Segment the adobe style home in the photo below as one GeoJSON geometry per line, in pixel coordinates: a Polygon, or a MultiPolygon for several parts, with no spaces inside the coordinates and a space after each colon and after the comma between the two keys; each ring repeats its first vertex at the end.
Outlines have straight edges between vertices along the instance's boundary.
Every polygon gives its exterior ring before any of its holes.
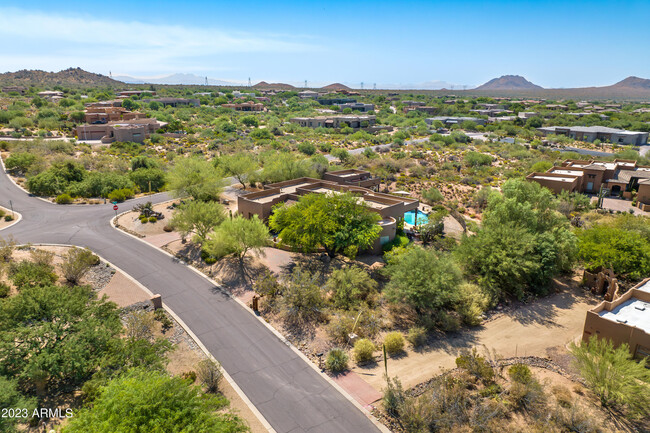
{"type": "Polygon", "coordinates": [[[228,108],[232,109],[236,111],[253,112],[259,112],[264,111],[265,108],[263,103],[256,103],[252,101],[249,101],[241,103],[231,103],[221,104],[221,107],[228,108]]]}
{"type": "Polygon", "coordinates": [[[564,160],[561,166],[555,166],[543,173],[536,172],[528,175],[526,179],[530,181],[534,181],[556,193],[563,191],[586,193],[598,193],[601,186],[609,191],[610,195],[631,198],[632,191],[637,191],[638,206],[641,210],[650,211],[650,167],[640,166],[633,160],[621,160],[617,159],[611,162],[605,162],[590,160],[564,160]]]}
{"type": "Polygon", "coordinates": [[[142,119],[135,119],[129,120],[111,121],[101,124],[90,124],[77,126],[76,131],[78,140],[101,140],[102,143],[123,142],[142,142],[153,133],[167,124],[165,122],[161,122],[155,119],[146,118],[142,119]]]}
{"type": "Polygon", "coordinates": [[[326,173],[323,180],[311,178],[301,178],[265,185],[263,191],[249,193],[238,197],[238,212],[245,217],[250,218],[255,215],[264,220],[268,219],[272,212],[273,206],[279,203],[289,203],[296,202],[301,196],[312,193],[325,194],[337,194],[349,192],[359,195],[360,199],[372,210],[378,213],[382,218],[378,223],[382,229],[378,238],[370,249],[374,253],[380,253],[382,245],[393,240],[396,236],[397,222],[404,217],[404,213],[418,208],[420,202],[416,199],[393,196],[373,191],[378,187],[380,180],[371,176],[368,172],[357,170],[342,170],[326,173]]]}
{"type": "Polygon", "coordinates": [[[372,115],[363,115],[359,116],[351,115],[344,115],[340,116],[328,116],[306,117],[298,117],[290,119],[291,122],[297,124],[302,127],[317,128],[322,127],[339,129],[337,128],[349,127],[355,129],[369,128],[374,126],[376,122],[376,116],[372,115]]]}
{"type": "Polygon", "coordinates": [[[644,132],[630,131],[600,126],[576,126],[570,127],[554,126],[537,128],[544,136],[553,135],[564,135],[579,141],[592,142],[598,139],[602,142],[627,145],[633,145],[637,146],[647,144],[648,140],[648,132],[644,132]]]}
{"type": "Polygon", "coordinates": [[[649,277],[612,301],[605,301],[587,312],[582,339],[586,341],[593,336],[611,340],[616,347],[627,342],[631,353],[635,358],[650,357],[650,279],[649,277]]]}

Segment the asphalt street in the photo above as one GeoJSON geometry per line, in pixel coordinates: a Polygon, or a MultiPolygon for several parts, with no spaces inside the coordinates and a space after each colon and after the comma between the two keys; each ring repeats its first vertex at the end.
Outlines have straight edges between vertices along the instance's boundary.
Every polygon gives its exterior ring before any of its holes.
{"type": "MultiPolygon", "coordinates": [[[[22,214],[23,220],[0,232],[1,237],[13,236],[18,243],[44,243],[71,244],[91,249],[126,272],[154,293],[160,293],[164,303],[176,313],[219,361],[250,400],[277,432],[365,433],[380,431],[362,412],[263,324],[224,292],[177,260],[142,242],[110,226],[109,221],[115,215],[111,204],[99,205],[57,205],[32,197],[14,185],[0,166],[0,205],[8,208],[11,200],[14,209],[22,214]]],[[[121,203],[119,212],[131,209],[135,204],[147,201],[160,202],[170,199],[165,193],[121,203]]]]}

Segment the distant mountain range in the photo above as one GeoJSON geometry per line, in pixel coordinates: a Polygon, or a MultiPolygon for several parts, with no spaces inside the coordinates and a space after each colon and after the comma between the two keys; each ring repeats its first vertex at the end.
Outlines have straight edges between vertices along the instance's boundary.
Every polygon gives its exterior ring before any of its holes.
{"type": "Polygon", "coordinates": [[[505,75],[498,78],[495,78],[474,89],[475,90],[538,90],[543,89],[542,87],[532,83],[523,77],[518,75],[505,75]]]}
{"type": "MultiPolygon", "coordinates": [[[[434,94],[445,94],[451,90],[460,94],[517,97],[536,97],[552,99],[601,99],[650,100],[650,79],[631,76],[609,86],[573,88],[557,88],[553,89],[543,88],[518,75],[505,75],[489,81],[476,88],[457,85],[453,86],[446,82],[432,81],[415,85],[403,85],[391,87],[394,90],[430,92],[434,94]]],[[[50,72],[39,70],[23,70],[12,72],[0,73],[0,85],[5,86],[15,85],[49,87],[60,85],[72,87],[93,86],[105,86],[115,88],[128,88],[127,85],[146,84],[171,85],[179,84],[192,85],[205,85],[205,78],[192,74],[176,74],[155,78],[142,78],[126,76],[111,77],[86,71],[79,68],[70,68],[57,72],[50,72]]],[[[269,83],[262,81],[252,86],[257,89],[298,90],[296,86],[284,83],[269,83]]],[[[245,87],[242,83],[213,79],[208,79],[208,85],[222,86],[245,87]]],[[[340,83],[334,83],[319,88],[324,91],[341,90],[351,90],[350,86],[340,83]]]]}
{"type": "MultiPolygon", "coordinates": [[[[115,80],[129,84],[148,84],[171,85],[206,85],[206,77],[203,77],[193,74],[176,73],[171,75],[160,77],[135,77],[124,75],[118,75],[111,77],[115,80]]],[[[237,86],[243,84],[234,82],[216,79],[208,78],[208,85],[223,86],[237,86]]]]}
{"type": "Polygon", "coordinates": [[[14,72],[8,72],[0,74],[0,83],[3,85],[21,85],[25,86],[36,85],[44,86],[65,85],[72,86],[85,85],[109,86],[114,87],[120,85],[121,83],[106,76],[99,74],[88,72],[79,68],[71,68],[57,72],[50,72],[39,70],[21,70],[14,72]]]}

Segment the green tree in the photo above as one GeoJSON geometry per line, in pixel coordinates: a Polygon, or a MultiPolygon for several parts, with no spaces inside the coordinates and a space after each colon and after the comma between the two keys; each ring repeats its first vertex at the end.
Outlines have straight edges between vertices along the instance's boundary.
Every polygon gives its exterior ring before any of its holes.
{"type": "Polygon", "coordinates": [[[60,387],[82,383],[95,372],[110,343],[122,330],[117,306],[103,298],[98,300],[96,293],[89,287],[36,286],[23,288],[18,294],[0,302],[0,376],[15,377],[26,389],[35,388],[42,395],[47,389],[51,391],[60,387]]]}
{"type": "Polygon", "coordinates": [[[476,234],[471,236],[464,236],[456,252],[467,273],[476,277],[480,285],[489,290],[496,299],[507,293],[521,297],[528,291],[544,295],[552,277],[559,273],[570,270],[575,260],[577,251],[577,243],[575,235],[570,231],[568,220],[556,211],[556,201],[551,192],[536,183],[523,180],[510,180],[502,186],[502,194],[494,193],[489,195],[487,209],[484,213],[483,224],[476,234]]]}
{"type": "Polygon", "coordinates": [[[162,190],[166,182],[167,175],[162,169],[156,168],[139,168],[129,174],[131,181],[143,192],[156,192],[162,190]]]}
{"type": "Polygon", "coordinates": [[[579,344],[572,343],[570,349],[575,358],[575,362],[587,384],[599,397],[601,402],[605,406],[619,405],[628,408],[632,414],[640,416],[650,416],[650,372],[645,366],[645,360],[637,361],[632,358],[627,344],[623,344],[615,349],[610,339],[602,339],[592,336],[587,343],[583,341],[579,344]]]}
{"type": "Polygon", "coordinates": [[[249,431],[243,421],[236,416],[223,410],[229,403],[223,395],[202,395],[198,387],[189,385],[185,380],[179,377],[171,377],[167,374],[159,371],[147,371],[143,369],[135,369],[110,381],[106,386],[101,388],[99,395],[90,406],[78,412],[64,429],[65,433],[96,431],[109,431],[115,433],[175,433],[198,432],[215,432],[232,433],[249,431]]]}
{"type": "Polygon", "coordinates": [[[261,179],[268,182],[278,182],[303,177],[314,177],[315,173],[309,160],[296,158],[292,153],[281,152],[266,156],[261,174],[261,179]]]}
{"type": "Polygon", "coordinates": [[[433,205],[440,202],[444,200],[443,195],[436,187],[432,186],[426,190],[422,191],[422,198],[424,202],[430,205],[433,205]]]}
{"type": "Polygon", "coordinates": [[[491,164],[493,160],[491,156],[478,152],[470,151],[465,154],[464,159],[465,163],[469,166],[474,167],[480,166],[487,165],[491,164]]]}
{"type": "Polygon", "coordinates": [[[408,248],[402,252],[390,256],[386,270],[391,277],[385,292],[389,301],[404,303],[414,308],[419,314],[432,313],[444,308],[452,307],[458,299],[458,287],[462,281],[462,274],[450,255],[437,252],[431,249],[416,246],[408,248]]]}
{"type": "Polygon", "coordinates": [[[297,267],[293,271],[290,277],[285,283],[285,286],[282,291],[281,305],[284,313],[285,320],[289,322],[300,323],[316,319],[320,317],[324,303],[323,295],[321,291],[320,276],[318,273],[312,274],[304,269],[297,267]]]}
{"type": "Polygon", "coordinates": [[[191,157],[189,158],[177,158],[177,159],[168,177],[169,181],[169,188],[177,197],[191,197],[197,200],[206,201],[217,201],[222,191],[223,181],[212,165],[207,161],[198,157],[191,157]]]}
{"type": "Polygon", "coordinates": [[[226,255],[232,254],[242,262],[248,251],[252,250],[259,254],[262,248],[268,245],[270,236],[267,226],[255,215],[249,219],[237,214],[234,218],[226,220],[209,235],[209,239],[204,248],[206,252],[215,257],[222,257],[226,255]]]}
{"type": "Polygon", "coordinates": [[[10,171],[15,171],[21,174],[25,174],[30,168],[37,160],[38,158],[35,154],[28,152],[17,152],[12,154],[5,160],[5,168],[10,171]]]}
{"type": "Polygon", "coordinates": [[[640,279],[650,274],[650,239],[641,235],[637,230],[621,228],[606,224],[598,224],[592,227],[578,232],[579,257],[584,263],[587,269],[594,270],[600,267],[611,268],[616,274],[628,276],[632,279],[640,279]]]}
{"type": "Polygon", "coordinates": [[[358,196],[349,193],[332,195],[320,194],[308,194],[300,197],[297,204],[290,206],[283,204],[276,206],[274,211],[269,220],[271,228],[278,233],[282,242],[305,251],[314,251],[320,246],[324,248],[329,256],[333,257],[342,252],[349,256],[354,256],[360,251],[370,247],[380,234],[382,228],[376,223],[382,218],[361,201],[358,196]]]}
{"type": "Polygon", "coordinates": [[[341,163],[345,163],[346,162],[350,159],[350,155],[348,151],[346,149],[340,148],[336,148],[332,150],[331,155],[337,158],[341,163]]]}
{"type": "Polygon", "coordinates": [[[331,300],[337,308],[349,309],[368,299],[377,290],[377,282],[371,278],[365,270],[358,267],[351,266],[333,271],[326,284],[326,288],[331,294],[331,300]]]}
{"type": "Polygon", "coordinates": [[[254,173],[259,169],[259,166],[253,157],[246,153],[238,153],[233,155],[225,155],[216,160],[215,161],[215,166],[222,171],[225,176],[231,176],[238,180],[245,190],[246,184],[254,173]]]}
{"type": "MultiPolygon", "coordinates": [[[[28,418],[22,420],[27,421],[31,416],[33,409],[36,408],[36,403],[35,399],[23,396],[18,389],[18,385],[16,381],[0,377],[0,408],[7,409],[22,409],[26,410],[28,414],[28,418]]],[[[20,418],[6,416],[0,416],[0,431],[7,433],[12,433],[17,432],[16,425],[20,419],[20,418]]]]}
{"type": "Polygon", "coordinates": [[[224,209],[222,205],[216,202],[205,202],[194,200],[182,206],[175,213],[171,221],[171,226],[176,230],[180,232],[183,239],[192,233],[195,235],[195,241],[200,244],[204,243],[209,233],[216,227],[223,222],[226,217],[224,209]]]}
{"type": "Polygon", "coordinates": [[[249,127],[258,127],[259,125],[259,121],[257,117],[253,115],[246,115],[248,116],[244,116],[240,119],[241,123],[249,127]]]}

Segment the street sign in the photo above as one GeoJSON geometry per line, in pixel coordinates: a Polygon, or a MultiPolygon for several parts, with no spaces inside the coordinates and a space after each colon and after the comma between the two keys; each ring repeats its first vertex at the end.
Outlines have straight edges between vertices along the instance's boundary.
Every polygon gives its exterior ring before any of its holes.
{"type": "Polygon", "coordinates": [[[118,210],[118,206],[116,205],[114,205],[113,208],[114,211],[117,211],[118,210]]]}

